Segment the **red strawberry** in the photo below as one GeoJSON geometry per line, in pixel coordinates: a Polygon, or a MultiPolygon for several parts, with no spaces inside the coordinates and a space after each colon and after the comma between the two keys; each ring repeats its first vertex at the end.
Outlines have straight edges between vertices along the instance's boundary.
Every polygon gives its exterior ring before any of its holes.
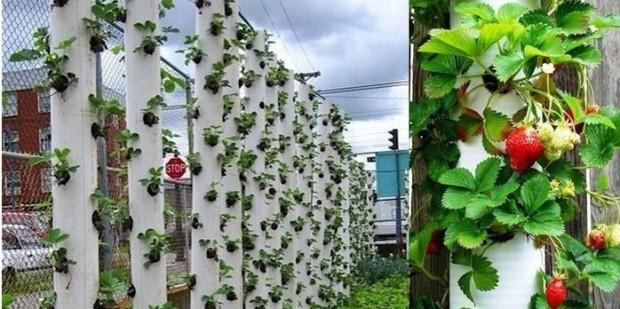
{"type": "Polygon", "coordinates": [[[586,110],[586,114],[591,115],[589,114],[594,114],[598,113],[598,112],[600,108],[597,104],[591,104],[587,106],[586,110]]]}
{"type": "Polygon", "coordinates": [[[557,308],[564,303],[567,297],[567,289],[562,279],[555,276],[551,281],[546,288],[545,294],[548,305],[553,309],[557,308]]]}
{"type": "Polygon", "coordinates": [[[602,249],[605,248],[606,242],[606,236],[604,232],[602,230],[598,229],[593,229],[589,234],[586,240],[586,242],[587,246],[591,248],[593,250],[597,251],[602,249]]]}
{"type": "Polygon", "coordinates": [[[440,252],[443,240],[443,235],[441,231],[437,230],[435,231],[434,231],[428,244],[426,251],[427,254],[432,255],[438,254],[440,252]]]}
{"type": "Polygon", "coordinates": [[[523,172],[530,168],[544,153],[544,146],[535,129],[528,125],[520,126],[512,130],[509,134],[506,140],[506,152],[509,156],[511,168],[518,172],[523,172]]]}

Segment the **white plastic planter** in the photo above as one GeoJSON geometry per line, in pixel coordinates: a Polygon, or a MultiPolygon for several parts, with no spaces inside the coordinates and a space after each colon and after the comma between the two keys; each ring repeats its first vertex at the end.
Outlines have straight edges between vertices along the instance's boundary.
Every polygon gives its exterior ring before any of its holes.
{"type": "MultiPolygon", "coordinates": [[[[537,291],[535,281],[538,271],[545,269],[544,250],[534,248],[533,241],[529,240],[523,235],[518,235],[507,243],[496,244],[485,253],[499,273],[499,286],[490,291],[480,292],[475,290],[475,286],[472,281],[472,292],[477,308],[527,308],[531,296],[537,291]]],[[[467,142],[459,141],[458,146],[461,152],[461,157],[457,166],[467,168],[473,173],[477,164],[491,156],[483,148],[481,135],[470,138],[467,142]]],[[[461,291],[457,282],[461,275],[469,270],[459,265],[450,264],[450,308],[473,307],[473,305],[461,291]]],[[[504,95],[497,95],[493,98],[492,109],[510,117],[526,105],[515,93],[509,93],[504,95]]],[[[487,102],[491,95],[483,86],[471,92],[464,105],[482,115],[487,102]]],[[[516,1],[498,0],[484,0],[496,10],[504,4],[517,2],[528,7],[538,7],[539,2],[534,0],[520,0],[516,1]]],[[[491,51],[483,56],[482,62],[489,67],[498,51],[491,51]]],[[[457,27],[460,23],[460,15],[453,13],[451,17],[452,27],[457,27]]],[[[482,73],[484,69],[474,63],[468,74],[482,73]]],[[[471,81],[468,89],[472,89],[478,85],[482,84],[482,78],[476,78],[471,81]]],[[[497,148],[504,149],[503,143],[498,143],[497,148]]],[[[452,8],[457,3],[462,1],[453,1],[452,8]]]]}
{"type": "MultiPolygon", "coordinates": [[[[484,254],[498,271],[499,279],[498,287],[490,291],[478,291],[472,283],[472,295],[476,303],[476,309],[491,309],[498,308],[515,309],[528,308],[531,296],[536,293],[538,286],[536,282],[536,273],[545,268],[545,257],[543,249],[535,249],[533,239],[529,239],[523,234],[517,234],[512,240],[494,245],[489,249],[484,254]]],[[[472,269],[459,265],[450,265],[450,308],[474,307],[470,300],[463,294],[457,283],[458,279],[466,272],[472,269]]]]}
{"type": "MultiPolygon", "coordinates": [[[[151,98],[161,94],[160,63],[160,47],[151,55],[145,54],[142,50],[134,51],[136,47],[140,46],[145,35],[156,35],[159,31],[159,4],[154,2],[127,1],[127,19],[125,33],[126,93],[127,111],[126,116],[128,129],[139,134],[139,139],[131,146],[141,148],[141,154],[131,159],[128,163],[128,193],[130,213],[133,220],[133,228],[130,235],[131,265],[131,280],[136,290],[136,294],[133,300],[133,308],[147,308],[151,305],[160,305],[166,303],[167,294],[166,281],[166,265],[163,252],[160,261],[145,267],[146,258],[143,256],[150,250],[144,241],[137,239],[138,234],[144,232],[148,229],[153,229],[159,233],[164,232],[163,206],[163,182],[160,185],[161,192],[153,197],[147,191],[145,186],[140,183],[140,179],[148,178],[148,169],[153,168],[158,168],[162,166],[162,151],[161,122],[148,127],[143,121],[143,109],[151,98]],[[148,20],[156,24],[157,28],[152,34],[139,30],[133,24],[142,23],[148,20]]],[[[159,107],[154,113],[160,116],[159,107]]]]}
{"type": "MultiPolygon", "coordinates": [[[[196,284],[192,290],[190,298],[191,308],[201,308],[205,306],[204,296],[213,296],[219,287],[219,265],[216,259],[206,257],[207,246],[200,246],[199,240],[219,241],[219,217],[225,196],[220,188],[221,176],[221,169],[216,158],[216,154],[222,151],[221,135],[217,145],[211,146],[205,143],[203,137],[203,130],[208,127],[215,126],[222,126],[223,103],[222,90],[215,94],[210,90],[203,88],[206,75],[211,73],[213,64],[221,59],[223,54],[223,35],[213,36],[209,31],[211,21],[215,13],[224,14],[224,1],[212,1],[211,6],[200,9],[196,14],[196,32],[199,36],[197,46],[207,54],[196,67],[196,84],[195,91],[200,115],[194,122],[194,151],[200,152],[200,162],[203,168],[199,175],[193,176],[192,197],[192,213],[197,215],[199,221],[203,226],[197,229],[192,229],[191,242],[191,259],[190,272],[196,275],[196,284]],[[211,188],[213,183],[218,183],[214,187],[218,195],[215,201],[208,201],[203,197],[211,188]]],[[[218,255],[222,249],[218,248],[218,255]]]]}
{"type": "Polygon", "coordinates": [[[67,53],[69,59],[66,65],[66,72],[75,73],[79,81],[73,84],[62,93],[52,93],[51,102],[52,148],[67,148],[71,151],[68,158],[69,165],[80,165],[65,185],[59,185],[54,182],[52,189],[53,203],[53,227],[60,229],[70,237],[59,245],[67,249],[67,258],[77,263],[70,266],[67,274],[54,272],[54,290],[57,296],[55,308],[92,308],[98,295],[99,256],[98,251],[98,234],[92,223],[92,215],[96,209],[96,204],[90,197],[97,185],[96,171],[97,167],[95,139],[90,135],[90,126],[96,119],[87,97],[95,92],[95,54],[90,51],[89,44],[90,35],[84,26],[83,17],[93,18],[90,9],[94,1],[70,1],[63,7],[54,7],[51,12],[50,47],[56,47],[62,41],[75,37],[76,39],[67,53]]]}

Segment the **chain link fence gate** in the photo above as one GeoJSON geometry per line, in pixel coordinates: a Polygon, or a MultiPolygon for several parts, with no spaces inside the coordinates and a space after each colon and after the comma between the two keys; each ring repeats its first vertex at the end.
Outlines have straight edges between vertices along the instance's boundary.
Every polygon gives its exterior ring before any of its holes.
{"type": "MultiPolygon", "coordinates": [[[[2,270],[3,294],[11,294],[14,298],[12,308],[39,308],[39,299],[53,292],[52,278],[53,274],[49,260],[50,249],[41,243],[41,239],[51,224],[51,168],[44,166],[31,166],[27,160],[50,149],[51,141],[50,118],[50,101],[48,92],[38,93],[33,90],[35,86],[45,80],[46,72],[40,61],[14,63],[9,61],[10,55],[19,50],[32,47],[32,34],[37,28],[49,26],[49,0],[2,0],[3,81],[2,170],[2,270]]],[[[170,237],[170,252],[167,257],[169,287],[180,284],[189,267],[188,255],[189,227],[185,219],[191,208],[191,179],[165,182],[166,217],[166,230],[170,237]]],[[[172,92],[163,94],[167,105],[162,111],[162,127],[169,130],[181,154],[188,154],[190,149],[186,104],[191,98],[191,78],[162,57],[162,69],[176,79],[183,80],[188,87],[178,87],[172,92]]],[[[115,53],[114,47],[123,43],[122,29],[115,25],[107,25],[114,38],[108,40],[108,50],[100,54],[98,66],[98,90],[105,99],[115,99],[124,104],[125,97],[125,76],[122,51],[115,53]]],[[[106,150],[103,154],[108,165],[106,187],[109,196],[119,200],[127,196],[125,178],[122,174],[116,138],[124,127],[124,118],[110,117],[106,121],[106,150]]],[[[129,274],[129,258],[127,234],[114,229],[114,240],[108,255],[101,264],[111,263],[114,270],[120,270],[129,274]]]]}

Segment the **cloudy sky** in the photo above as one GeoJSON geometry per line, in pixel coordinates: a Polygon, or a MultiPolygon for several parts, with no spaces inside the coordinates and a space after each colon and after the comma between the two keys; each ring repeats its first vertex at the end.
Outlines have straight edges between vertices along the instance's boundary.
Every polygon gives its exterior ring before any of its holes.
{"type": "MultiPolygon", "coordinates": [[[[370,0],[239,0],[241,11],[255,28],[265,29],[274,34],[275,50],[278,56],[297,72],[321,71],[321,76],[311,82],[319,89],[324,89],[408,80],[407,1],[403,0],[378,1],[370,0]]],[[[335,94],[327,98],[343,107],[353,120],[346,135],[347,139],[353,146],[355,152],[378,151],[387,150],[388,129],[399,128],[401,148],[407,148],[407,87],[395,87],[378,90],[335,94]]],[[[173,25],[181,30],[179,35],[170,38],[163,51],[163,55],[180,67],[184,67],[182,56],[173,52],[182,47],[182,36],[195,32],[195,8],[192,1],[176,1],[176,6],[163,20],[164,25],[173,25]]]]}
{"type": "MultiPolygon", "coordinates": [[[[319,89],[325,89],[408,80],[408,53],[407,0],[376,1],[375,0],[239,0],[241,11],[256,29],[265,29],[274,34],[275,50],[278,56],[297,72],[321,71],[321,76],[311,82],[319,89]]],[[[407,148],[407,87],[396,87],[377,90],[334,94],[328,98],[342,107],[353,120],[346,135],[355,152],[382,151],[388,148],[388,129],[399,128],[401,148],[407,148]]],[[[31,34],[37,26],[45,26],[48,20],[49,7],[46,0],[3,0],[3,54],[2,61],[7,71],[38,67],[36,63],[8,63],[8,55],[14,51],[31,46],[31,34]]],[[[163,24],[180,28],[180,33],[171,37],[162,50],[163,55],[185,71],[192,74],[194,68],[183,66],[183,56],[174,52],[181,48],[184,35],[195,33],[195,7],[190,0],[176,0],[176,5],[163,20],[163,24]]],[[[122,93],[124,85],[123,64],[119,62],[120,57],[107,52],[103,56],[103,79],[106,87],[122,93]]],[[[187,150],[184,113],[181,109],[167,111],[163,117],[163,125],[182,135],[177,139],[181,150],[187,150]]],[[[185,95],[181,92],[168,97],[169,105],[183,104],[185,95]]],[[[110,45],[122,44],[122,36],[118,36],[110,45]]]]}

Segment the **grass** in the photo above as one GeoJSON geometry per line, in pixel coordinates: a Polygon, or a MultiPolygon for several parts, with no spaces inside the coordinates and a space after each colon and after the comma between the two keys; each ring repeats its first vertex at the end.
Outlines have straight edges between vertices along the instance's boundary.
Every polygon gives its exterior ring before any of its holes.
{"type": "Polygon", "coordinates": [[[339,309],[404,309],[408,308],[408,292],[409,280],[405,274],[396,274],[381,280],[369,286],[359,286],[353,289],[351,296],[343,304],[339,309]]]}

